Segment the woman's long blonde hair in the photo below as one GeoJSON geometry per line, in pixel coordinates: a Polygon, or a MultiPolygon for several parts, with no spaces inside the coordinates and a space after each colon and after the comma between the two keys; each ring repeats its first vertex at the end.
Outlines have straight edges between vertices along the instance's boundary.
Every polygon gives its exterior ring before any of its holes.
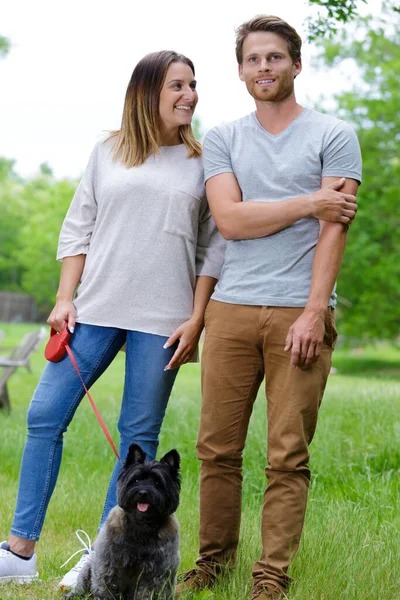
{"type": "MultiPolygon", "coordinates": [[[[113,160],[119,160],[128,168],[141,165],[151,153],[158,154],[161,143],[161,122],[159,112],[159,98],[168,68],[172,63],[177,62],[187,64],[195,74],[194,65],[190,59],[173,51],[161,51],[148,54],[136,65],[127,88],[123,112],[121,128],[110,133],[108,140],[114,140],[114,147],[113,160]]],[[[187,149],[189,158],[201,156],[201,145],[195,138],[190,124],[179,126],[180,137],[187,149]]]]}

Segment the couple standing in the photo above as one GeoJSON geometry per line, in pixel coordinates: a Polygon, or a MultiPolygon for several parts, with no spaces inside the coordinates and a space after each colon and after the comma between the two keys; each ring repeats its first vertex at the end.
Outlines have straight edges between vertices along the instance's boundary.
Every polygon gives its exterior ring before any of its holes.
{"type": "MultiPolygon", "coordinates": [[[[121,128],[96,145],[64,222],[57,257],[63,260],[59,291],[49,322],[60,331],[65,319],[73,330],[72,348],[88,385],[92,385],[126,343],[126,375],[119,426],[121,459],[132,442],[141,445],[149,458],[154,458],[163,417],[178,368],[193,357],[204,322],[206,331],[202,360],[203,401],[197,450],[201,465],[200,502],[200,552],[196,567],[184,574],[176,592],[211,587],[235,561],[241,515],[242,455],[253,404],[261,383],[265,379],[268,422],[267,484],[262,515],[262,555],[253,568],[253,600],[283,598],[289,584],[288,567],[297,550],[304,520],[310,476],[308,447],[313,437],[336,338],[334,314],[335,284],[345,246],[347,230],[356,212],[355,196],[361,177],[361,157],[355,132],[342,121],[300,106],[295,99],[294,80],[301,72],[301,38],[289,24],[273,16],[257,16],[237,29],[236,46],[239,75],[255,101],[257,111],[241,119],[212,129],[204,140],[203,155],[189,125],[198,99],[192,61],[171,51],[148,55],[137,64],[127,89],[121,128]],[[203,167],[207,198],[203,188],[203,167]]],[[[37,576],[35,550],[61,461],[63,436],[83,395],[68,358],[46,366],[28,412],[28,436],[22,463],[18,499],[9,541],[0,545],[0,581],[30,581],[37,576]]],[[[119,468],[117,464],[110,481],[102,519],[103,523],[114,503],[119,468]]],[[[77,566],[64,577],[61,587],[71,587],[86,558],[85,554],[77,566]]]]}

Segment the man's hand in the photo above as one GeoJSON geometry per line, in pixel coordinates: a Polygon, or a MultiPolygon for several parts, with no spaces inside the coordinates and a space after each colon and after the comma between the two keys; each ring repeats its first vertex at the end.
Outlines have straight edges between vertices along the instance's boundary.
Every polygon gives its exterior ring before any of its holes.
{"type": "Polygon", "coordinates": [[[56,304],[49,316],[46,322],[58,332],[61,333],[63,329],[66,321],[68,324],[68,328],[72,334],[73,333],[75,324],[76,313],[75,308],[71,300],[57,300],[56,304]]]}
{"type": "Polygon", "coordinates": [[[291,351],[291,359],[290,364],[292,368],[299,368],[304,369],[317,361],[320,355],[322,347],[325,331],[325,310],[306,309],[293,324],[290,328],[286,338],[284,350],[286,352],[291,351]]]}
{"type": "Polygon", "coordinates": [[[338,191],[345,183],[345,177],[337,180],[325,187],[310,195],[309,199],[312,205],[311,211],[313,216],[320,220],[334,222],[338,222],[349,225],[354,218],[357,210],[356,196],[338,191]]]}
{"type": "Polygon", "coordinates": [[[189,361],[195,351],[200,338],[201,332],[203,328],[203,324],[198,321],[193,319],[189,319],[176,329],[174,333],[170,337],[165,344],[163,348],[167,348],[174,344],[178,339],[179,341],[178,346],[170,361],[166,366],[164,371],[180,367],[183,364],[189,361]]]}

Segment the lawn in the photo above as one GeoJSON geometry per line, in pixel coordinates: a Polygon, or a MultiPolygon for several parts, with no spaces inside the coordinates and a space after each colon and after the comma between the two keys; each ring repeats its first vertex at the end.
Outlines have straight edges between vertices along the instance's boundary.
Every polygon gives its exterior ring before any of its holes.
{"type": "MultiPolygon", "coordinates": [[[[301,548],[289,572],[293,580],[289,600],[400,600],[400,351],[382,345],[362,351],[338,350],[333,361],[338,373],[330,376],[320,415],[318,430],[312,446],[312,479],[307,516],[301,548]]],[[[62,599],[56,584],[69,567],[58,568],[80,546],[73,532],[80,527],[94,538],[114,458],[89,404],[85,398],[66,436],[64,457],[58,484],[50,505],[41,540],[37,548],[41,582],[30,586],[1,586],[0,600],[33,599],[37,600],[62,599]]],[[[199,466],[194,452],[200,408],[199,365],[186,365],[179,374],[162,432],[160,454],[175,446],[182,455],[183,488],[178,516],[181,526],[181,544],[182,570],[193,566],[197,554],[198,488],[199,466]]],[[[198,595],[197,600],[247,600],[251,586],[251,564],[260,552],[259,522],[265,479],[264,472],[266,448],[265,401],[261,390],[255,406],[245,454],[242,533],[237,568],[211,595],[198,595]]],[[[1,444],[0,449],[0,539],[6,539],[14,508],[19,466],[25,435],[25,414],[32,393],[45,362],[41,350],[32,358],[32,374],[21,369],[10,379],[11,415],[0,413],[1,444]]],[[[101,380],[93,388],[93,396],[113,436],[117,438],[116,426],[123,379],[123,356],[119,355],[101,380]]],[[[19,340],[25,331],[36,327],[20,325],[0,325],[6,334],[3,344],[11,345],[19,340]]]]}

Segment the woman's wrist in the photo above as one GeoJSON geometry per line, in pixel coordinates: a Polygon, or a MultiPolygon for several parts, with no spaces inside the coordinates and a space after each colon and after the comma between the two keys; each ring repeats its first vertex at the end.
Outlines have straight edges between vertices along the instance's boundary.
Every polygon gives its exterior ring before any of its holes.
{"type": "Polygon", "coordinates": [[[60,292],[57,292],[56,297],[56,302],[72,302],[72,296],[73,295],[60,292]]]}
{"type": "Polygon", "coordinates": [[[204,313],[198,314],[193,313],[190,319],[191,322],[199,328],[203,328],[204,326],[204,313]]]}

